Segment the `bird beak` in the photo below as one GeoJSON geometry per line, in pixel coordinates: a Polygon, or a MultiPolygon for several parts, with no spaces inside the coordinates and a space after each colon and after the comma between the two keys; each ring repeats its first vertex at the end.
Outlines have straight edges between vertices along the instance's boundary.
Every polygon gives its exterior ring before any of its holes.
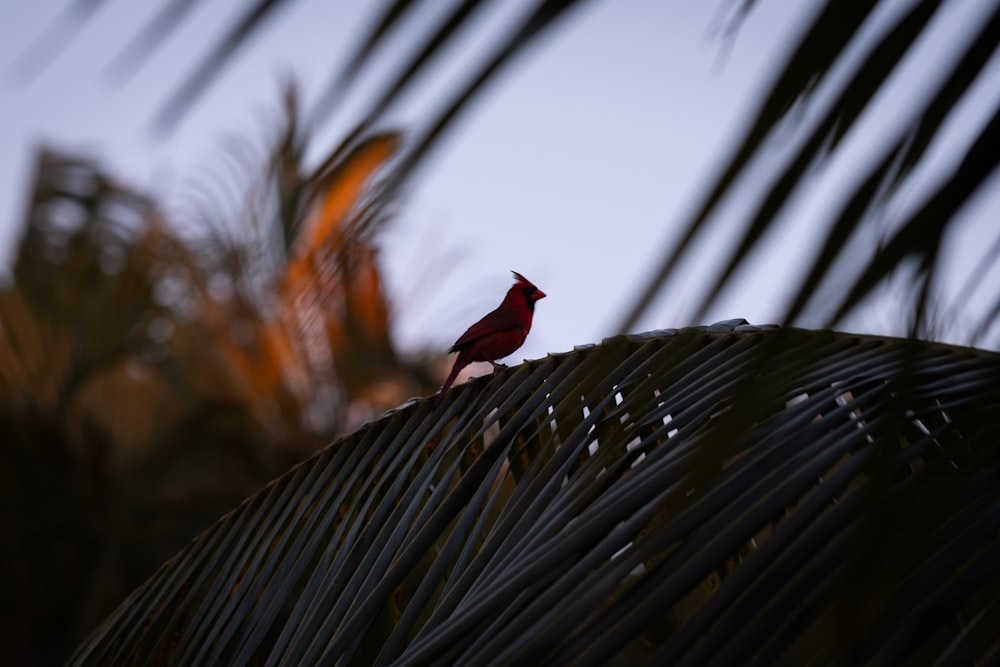
{"type": "Polygon", "coordinates": [[[546,297],[546,294],[540,290],[536,289],[532,295],[534,301],[535,300],[539,300],[546,297]]]}

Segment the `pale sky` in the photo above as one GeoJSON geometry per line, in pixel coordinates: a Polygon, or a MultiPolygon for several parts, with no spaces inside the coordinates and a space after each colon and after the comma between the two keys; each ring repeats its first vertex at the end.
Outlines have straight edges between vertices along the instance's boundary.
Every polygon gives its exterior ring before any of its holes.
{"type": "MultiPolygon", "coordinates": [[[[521,271],[550,296],[538,304],[532,335],[510,362],[562,351],[609,336],[734,142],[812,4],[798,0],[760,0],[733,41],[724,41],[716,31],[729,1],[595,0],[577,9],[548,37],[520,56],[461,117],[422,170],[384,238],[384,268],[398,317],[396,336],[403,348],[446,348],[473,321],[497,304],[511,281],[508,269],[521,271]]],[[[110,0],[33,82],[22,84],[11,67],[69,2],[18,0],[0,8],[0,227],[0,247],[8,254],[23,213],[33,148],[42,143],[95,156],[122,181],[157,196],[168,212],[194,180],[224,165],[219,153],[225,133],[241,133],[262,141],[273,126],[281,77],[291,72],[303,83],[307,107],[369,23],[361,4],[306,0],[294,3],[244,50],[165,141],[149,132],[154,115],[243,3],[238,0],[206,2],[128,83],[118,88],[108,83],[107,67],[160,4],[110,0]]],[[[639,330],[685,326],[741,316],[757,324],[776,320],[800,268],[811,261],[818,231],[801,220],[822,220],[830,196],[854,176],[857,163],[847,158],[833,165],[786,217],[799,223],[780,245],[772,242],[700,323],[684,319],[713,267],[707,255],[684,268],[691,284],[664,296],[638,326],[639,330]]],[[[852,138],[855,160],[906,112],[908,96],[918,95],[941,55],[932,39],[879,107],[884,110],[852,138]]],[[[994,187],[963,215],[965,232],[949,251],[948,266],[956,286],[986,248],[977,240],[1000,219],[1000,188],[994,187]]],[[[994,61],[990,80],[962,110],[949,135],[957,147],[967,139],[978,109],[1000,96],[1000,64],[994,61]]],[[[905,330],[890,298],[845,326],[856,331],[902,334],[905,330]]],[[[398,116],[402,126],[441,93],[432,80],[398,116]]],[[[313,155],[329,149],[349,122],[335,119],[319,134],[313,155]]],[[[477,43],[458,48],[444,69],[460,66],[477,43]]],[[[941,36],[971,27],[945,16],[938,31],[941,36]]],[[[722,230],[705,247],[725,248],[733,233],[722,230]]],[[[953,152],[944,141],[936,154],[945,162],[953,152]]],[[[752,203],[736,200],[734,213],[752,203]]],[[[982,280],[998,285],[997,275],[982,280]]]]}

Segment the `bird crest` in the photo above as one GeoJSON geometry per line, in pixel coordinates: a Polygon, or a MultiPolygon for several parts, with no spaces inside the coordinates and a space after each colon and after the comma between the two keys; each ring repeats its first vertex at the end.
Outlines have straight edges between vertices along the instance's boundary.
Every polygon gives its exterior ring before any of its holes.
{"type": "Polygon", "coordinates": [[[511,272],[514,276],[518,284],[525,287],[530,287],[535,288],[535,285],[518,272],[512,270],[511,272]]]}

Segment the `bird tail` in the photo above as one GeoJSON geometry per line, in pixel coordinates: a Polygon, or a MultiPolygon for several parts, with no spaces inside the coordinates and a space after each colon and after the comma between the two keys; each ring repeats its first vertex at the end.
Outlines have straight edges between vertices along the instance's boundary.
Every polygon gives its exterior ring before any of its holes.
{"type": "Polygon", "coordinates": [[[437,396],[435,400],[435,406],[439,405],[457,377],[458,373],[469,363],[463,358],[463,354],[460,352],[452,368],[450,373],[437,396]]]}

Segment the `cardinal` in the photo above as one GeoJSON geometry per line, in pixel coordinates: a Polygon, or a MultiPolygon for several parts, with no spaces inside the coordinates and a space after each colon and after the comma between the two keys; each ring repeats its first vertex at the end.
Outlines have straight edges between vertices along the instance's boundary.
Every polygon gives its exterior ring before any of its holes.
{"type": "Polygon", "coordinates": [[[547,295],[519,273],[512,271],[515,281],[500,305],[466,330],[447,352],[458,352],[458,356],[436,400],[438,404],[463,368],[473,362],[489,362],[495,370],[504,366],[495,361],[511,354],[522,346],[530,330],[536,301],[547,295]]]}

